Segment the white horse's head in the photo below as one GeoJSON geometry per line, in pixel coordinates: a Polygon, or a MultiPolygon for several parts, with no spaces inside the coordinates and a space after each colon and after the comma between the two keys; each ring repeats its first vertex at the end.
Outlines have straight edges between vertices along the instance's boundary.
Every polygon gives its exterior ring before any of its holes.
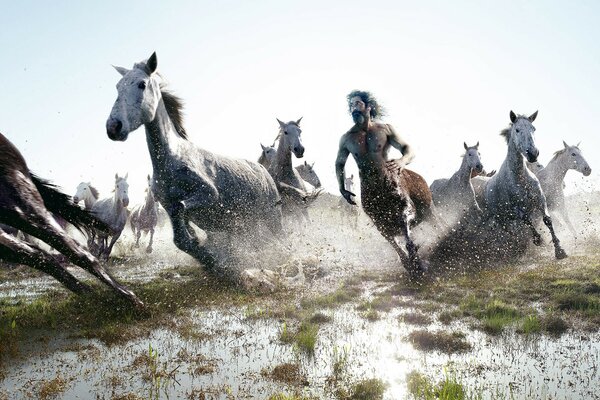
{"type": "Polygon", "coordinates": [[[115,186],[114,190],[115,196],[115,200],[122,203],[123,207],[127,207],[129,204],[128,190],[129,186],[127,182],[128,173],[123,177],[119,177],[118,174],[115,174],[115,186]]]}
{"type": "Polygon", "coordinates": [[[538,113],[537,111],[528,117],[524,116],[518,116],[512,111],[510,111],[510,119],[512,124],[508,129],[503,131],[502,134],[506,138],[508,143],[513,143],[521,155],[523,155],[528,162],[536,162],[539,155],[539,151],[536,146],[533,135],[535,128],[532,124],[536,118],[538,113]]]}
{"type": "Polygon", "coordinates": [[[157,58],[155,52],[147,61],[138,63],[130,70],[120,67],[114,67],[123,76],[117,84],[118,95],[106,124],[107,134],[111,140],[125,141],[129,134],[140,126],[153,120],[161,98],[160,77],[155,73],[157,68],[157,58]]]}
{"type": "Polygon", "coordinates": [[[316,188],[321,187],[321,183],[319,178],[314,169],[314,162],[311,164],[305,161],[304,163],[300,165],[297,169],[302,179],[309,183],[316,188]]]}
{"type": "Polygon", "coordinates": [[[76,204],[83,200],[84,202],[86,199],[97,200],[99,196],[98,191],[92,186],[91,186],[90,182],[81,182],[78,186],[75,195],[73,196],[73,200],[76,204]]]}
{"type": "Polygon", "coordinates": [[[280,126],[280,138],[283,142],[284,148],[290,150],[294,153],[297,158],[302,158],[305,150],[301,140],[301,130],[299,126],[300,122],[303,119],[301,118],[296,121],[291,121],[286,124],[278,119],[277,120],[280,126]]]}
{"type": "Polygon", "coordinates": [[[579,148],[579,144],[574,146],[570,146],[563,140],[564,149],[556,153],[562,155],[568,169],[573,169],[581,173],[585,176],[589,176],[591,173],[591,168],[583,156],[579,148]]]}
{"type": "Polygon", "coordinates": [[[264,146],[261,142],[262,153],[261,158],[265,161],[267,166],[271,164],[274,160],[276,156],[277,152],[274,146],[264,146]]]}
{"type": "Polygon", "coordinates": [[[470,170],[474,170],[479,175],[483,170],[483,166],[481,162],[480,154],[478,150],[479,142],[474,146],[470,146],[472,147],[467,146],[466,142],[464,142],[464,147],[466,151],[464,155],[465,159],[466,159],[467,165],[470,170]]]}

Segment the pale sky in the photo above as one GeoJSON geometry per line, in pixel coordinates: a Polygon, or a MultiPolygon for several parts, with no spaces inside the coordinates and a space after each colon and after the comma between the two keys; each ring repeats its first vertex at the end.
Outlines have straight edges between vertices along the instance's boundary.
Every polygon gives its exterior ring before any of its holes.
{"type": "MultiPolygon", "coordinates": [[[[352,124],[344,97],[353,89],[371,90],[388,111],[386,119],[416,150],[417,157],[410,167],[428,180],[449,176],[459,167],[464,141],[471,145],[479,141],[484,167],[497,170],[506,154],[506,145],[498,133],[509,123],[509,110],[528,115],[539,109],[535,127],[541,162],[545,165],[564,140],[580,146],[593,171],[589,178],[572,171],[567,174],[567,191],[598,189],[599,182],[600,70],[600,2],[588,1],[565,2],[551,1],[432,1],[426,2],[404,1],[211,1],[106,1],[98,2],[54,2],[4,1],[0,15],[0,93],[0,131],[16,144],[35,173],[58,184],[71,196],[80,181],[91,181],[105,197],[110,194],[116,173],[129,175],[131,201],[141,201],[151,167],[143,127],[131,134],[127,142],[113,142],[106,136],[105,123],[117,94],[115,86],[120,77],[110,64],[129,68],[157,51],[159,72],[169,81],[169,88],[185,101],[186,128],[192,141],[204,149],[228,156],[257,160],[261,143],[270,145],[278,131],[277,118],[286,121],[302,118],[305,160],[312,162],[328,190],[337,194],[334,167],[339,138],[352,124]]],[[[354,162],[349,158],[348,172],[355,171],[354,162]]]]}

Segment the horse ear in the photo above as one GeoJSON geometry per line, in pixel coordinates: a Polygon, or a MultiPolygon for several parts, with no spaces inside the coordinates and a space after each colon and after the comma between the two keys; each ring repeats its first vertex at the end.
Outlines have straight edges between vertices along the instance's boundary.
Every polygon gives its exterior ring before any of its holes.
{"type": "Polygon", "coordinates": [[[285,128],[285,123],[284,123],[277,118],[276,118],[279,124],[282,129],[285,128]]]}
{"type": "Polygon", "coordinates": [[[538,112],[536,109],[536,112],[535,112],[528,118],[530,122],[534,122],[537,116],[538,112]]]}
{"type": "Polygon", "coordinates": [[[517,118],[514,112],[511,109],[510,114],[510,119],[512,123],[515,123],[517,119],[517,118]]]}
{"type": "Polygon", "coordinates": [[[153,52],[152,54],[146,63],[146,67],[145,68],[147,73],[150,75],[156,71],[157,67],[157,59],[156,52],[153,52]]]}
{"type": "Polygon", "coordinates": [[[125,76],[129,71],[129,70],[123,67],[115,66],[113,64],[113,67],[120,75],[125,76]]]}
{"type": "Polygon", "coordinates": [[[118,178],[118,173],[115,173],[115,179],[116,181],[119,177],[118,178]]]}
{"type": "Polygon", "coordinates": [[[268,148],[266,147],[263,145],[262,144],[262,143],[260,143],[262,150],[264,151],[268,148]]]}
{"type": "Polygon", "coordinates": [[[308,164],[306,160],[304,162],[305,167],[306,166],[308,166],[308,164]]]}
{"type": "Polygon", "coordinates": [[[124,180],[127,180],[128,176],[128,173],[126,173],[125,177],[124,175],[124,180]]]}
{"type": "Polygon", "coordinates": [[[479,145],[479,140],[475,146],[474,145],[475,149],[478,149],[479,145]]]}
{"type": "Polygon", "coordinates": [[[314,166],[315,162],[313,162],[310,166],[312,169],[314,166]]]}
{"type": "Polygon", "coordinates": [[[462,143],[464,144],[464,149],[467,150],[468,150],[468,146],[467,146],[466,142],[462,143]]]}
{"type": "Polygon", "coordinates": [[[565,148],[568,148],[569,147],[565,141],[563,139],[563,144],[565,148]]]}
{"type": "Polygon", "coordinates": [[[151,178],[149,174],[147,176],[148,181],[149,180],[151,179],[151,178]]]}
{"type": "Polygon", "coordinates": [[[576,147],[578,147],[578,149],[580,144],[581,142],[581,141],[577,143],[576,147]]]}
{"type": "Polygon", "coordinates": [[[296,123],[298,125],[299,125],[303,117],[299,117],[301,118],[297,120],[296,123]]]}

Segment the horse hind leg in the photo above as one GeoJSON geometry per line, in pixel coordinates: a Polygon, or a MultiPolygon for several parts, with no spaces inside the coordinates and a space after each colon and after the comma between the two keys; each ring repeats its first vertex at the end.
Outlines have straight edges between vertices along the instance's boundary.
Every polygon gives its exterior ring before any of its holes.
{"type": "Polygon", "coordinates": [[[420,278],[428,269],[428,263],[420,259],[418,252],[418,247],[411,238],[410,229],[410,222],[407,213],[405,212],[400,219],[399,224],[401,232],[405,238],[408,257],[408,261],[404,265],[412,278],[420,278]]]}
{"type": "Polygon", "coordinates": [[[135,294],[112,278],[108,273],[100,264],[97,259],[71,238],[66,235],[59,225],[50,219],[39,212],[38,214],[30,214],[28,221],[19,216],[21,229],[34,236],[42,240],[66,256],[68,260],[74,264],[79,266],[89,272],[111,288],[120,295],[125,298],[136,306],[143,307],[143,303],[139,300],[135,294]]]}
{"type": "Polygon", "coordinates": [[[91,292],[91,288],[78,280],[62,265],[54,258],[41,249],[30,243],[23,242],[7,234],[0,229],[0,252],[3,256],[2,258],[7,261],[27,265],[50,275],[65,286],[69,290],[77,294],[82,294],[91,292]]]}

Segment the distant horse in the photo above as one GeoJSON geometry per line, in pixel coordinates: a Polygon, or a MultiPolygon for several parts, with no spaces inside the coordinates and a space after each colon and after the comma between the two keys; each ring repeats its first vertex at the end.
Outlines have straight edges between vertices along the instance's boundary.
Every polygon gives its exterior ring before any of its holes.
{"type": "MultiPolygon", "coordinates": [[[[85,210],[91,211],[94,204],[98,201],[99,197],[99,193],[97,189],[92,186],[90,182],[81,182],[78,186],[75,194],[73,198],[74,203],[77,204],[81,201],[84,201],[85,210]]],[[[89,249],[93,252],[98,250],[95,247],[95,230],[90,230],[87,243],[89,249]]]]}
{"type": "Polygon", "coordinates": [[[262,165],[266,168],[268,169],[275,158],[276,156],[277,151],[273,144],[273,146],[265,146],[261,144],[261,155],[258,160],[258,163],[262,165]]]}
{"type": "MultiPolygon", "coordinates": [[[[68,260],[84,269],[109,286],[121,296],[138,306],[144,305],[132,292],[114,280],[93,256],[67,235],[51,215],[53,213],[63,218],[78,228],[94,227],[98,229],[108,229],[104,225],[86,211],[73,204],[70,197],[58,191],[56,187],[30,173],[24,158],[16,147],[4,136],[0,133],[0,209],[0,223],[7,225],[36,237],[62,253],[68,260]]],[[[70,290],[78,294],[91,291],[90,287],[76,279],[57,258],[34,244],[22,241],[0,229],[0,258],[10,262],[28,265],[52,276],[70,290]]]]}
{"type": "Polygon", "coordinates": [[[561,216],[569,229],[575,237],[577,233],[570,220],[565,203],[564,190],[564,178],[568,170],[572,169],[577,171],[586,176],[591,175],[591,168],[583,156],[578,146],[569,146],[563,141],[564,148],[554,153],[554,157],[548,163],[546,167],[542,169],[536,174],[539,180],[546,199],[548,209],[551,214],[561,216]]]}
{"type": "Polygon", "coordinates": [[[275,234],[279,235],[282,231],[281,218],[281,200],[274,181],[265,168],[258,163],[219,156],[197,147],[187,140],[187,135],[182,122],[182,106],[179,99],[162,88],[161,77],[156,71],[157,65],[156,52],[145,62],[136,63],[132,70],[115,67],[123,77],[117,85],[118,95],[106,124],[107,134],[111,140],[125,141],[129,134],[143,124],[145,128],[148,147],[153,167],[153,192],[170,217],[173,229],[174,242],[177,247],[194,257],[208,268],[216,267],[216,256],[206,247],[201,244],[190,224],[192,222],[208,233],[212,231],[251,234],[263,223],[275,234]]]}
{"type": "MultiPolygon", "coordinates": [[[[356,204],[351,204],[346,201],[343,197],[340,197],[338,205],[342,214],[342,217],[350,222],[350,226],[354,229],[357,228],[359,212],[359,206],[356,204]]],[[[352,173],[349,177],[344,177],[344,186],[346,190],[352,193],[356,193],[355,190],[354,176],[352,173]]]]}
{"type": "Polygon", "coordinates": [[[146,250],[147,253],[151,253],[153,240],[154,231],[157,225],[158,217],[158,206],[152,191],[152,181],[150,175],[148,175],[147,180],[148,184],[146,190],[146,196],[144,204],[138,205],[134,207],[131,213],[130,220],[131,229],[136,237],[136,242],[135,246],[139,248],[139,241],[142,231],[150,234],[149,244],[146,250]]]}
{"type": "Polygon", "coordinates": [[[527,168],[537,176],[538,176],[538,174],[544,167],[545,166],[538,161],[534,162],[530,162],[526,161],[526,164],[527,168]]]}
{"type": "Polygon", "coordinates": [[[285,123],[277,119],[280,128],[278,137],[279,141],[276,156],[269,166],[268,170],[274,180],[281,195],[283,214],[297,216],[302,215],[308,222],[309,218],[307,208],[316,198],[320,194],[318,190],[309,194],[303,180],[298,172],[292,165],[292,153],[298,158],[302,158],[305,150],[301,140],[300,120],[285,123]]]}
{"type": "Polygon", "coordinates": [[[430,186],[434,203],[438,209],[442,210],[446,217],[450,214],[458,216],[458,220],[473,211],[481,215],[481,210],[476,200],[474,190],[470,180],[473,173],[479,174],[483,171],[483,167],[478,149],[479,142],[474,146],[468,147],[464,142],[465,153],[462,158],[461,167],[448,179],[444,178],[435,180],[430,186]]]}
{"type": "Polygon", "coordinates": [[[535,228],[533,219],[537,212],[543,214],[543,221],[549,230],[554,244],[556,259],[568,257],[555,234],[551,219],[548,213],[546,200],[538,179],[527,169],[524,157],[530,162],[536,162],[539,152],[535,145],[533,137],[534,128],[533,123],[537,115],[537,111],[530,116],[516,115],[511,111],[510,116],[511,124],[500,133],[506,139],[508,146],[507,155],[498,172],[488,180],[484,181],[482,187],[482,203],[487,218],[493,218],[503,226],[505,222],[516,221],[522,221],[532,232],[534,245],[542,245],[542,238],[535,228]]]}
{"type": "Polygon", "coordinates": [[[127,175],[120,177],[115,173],[115,186],[113,190],[114,194],[113,197],[100,200],[95,203],[92,208],[92,212],[101,220],[107,224],[110,228],[110,233],[98,234],[98,257],[108,260],[113,247],[120,236],[126,224],[128,213],[127,207],[129,203],[127,175]]]}
{"type": "Polygon", "coordinates": [[[295,167],[296,170],[304,181],[307,182],[315,188],[320,188],[321,184],[320,180],[314,169],[314,161],[311,165],[305,161],[304,163],[295,167]]]}

